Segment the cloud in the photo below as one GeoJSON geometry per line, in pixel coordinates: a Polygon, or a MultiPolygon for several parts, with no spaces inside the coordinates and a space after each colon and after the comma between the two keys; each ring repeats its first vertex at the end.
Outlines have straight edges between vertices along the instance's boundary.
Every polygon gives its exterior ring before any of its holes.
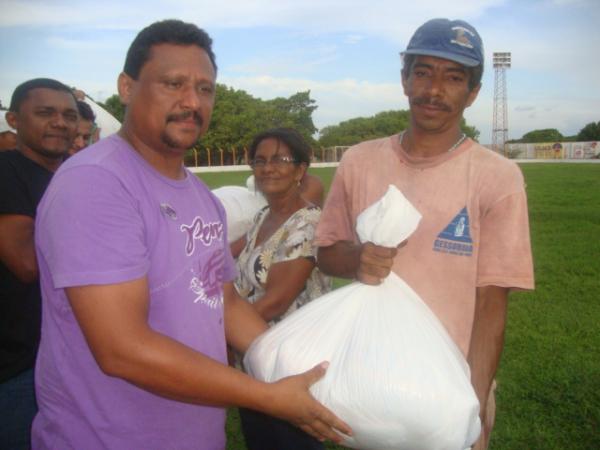
{"type": "Polygon", "coordinates": [[[524,112],[533,111],[537,108],[535,106],[525,105],[521,105],[523,106],[518,106],[514,108],[514,111],[519,112],[524,112]]]}
{"type": "MultiPolygon", "coordinates": [[[[527,132],[538,129],[556,128],[565,136],[574,135],[588,123],[598,119],[598,111],[600,111],[600,98],[589,98],[573,97],[554,93],[554,95],[545,95],[533,98],[517,99],[508,98],[508,131],[509,139],[519,139],[527,132]]],[[[480,132],[480,143],[487,144],[492,141],[493,115],[493,91],[489,90],[481,93],[473,105],[464,112],[468,124],[476,127],[480,132]]]]}
{"type": "MultiPolygon", "coordinates": [[[[47,42],[61,54],[60,50],[102,49],[110,43],[113,52],[95,52],[93,61],[99,67],[85,73],[75,73],[72,60],[67,72],[48,66],[50,74],[85,89],[95,96],[111,95],[124,53],[133,34],[154,20],[173,17],[196,23],[210,32],[220,34],[274,30],[286,39],[267,48],[252,49],[244,53],[238,48],[219,48],[220,82],[262,98],[291,95],[301,90],[310,90],[319,107],[313,115],[317,127],[335,124],[353,117],[372,115],[384,110],[408,108],[392,61],[416,27],[432,16],[462,17],[476,25],[484,37],[487,60],[491,63],[492,51],[512,51],[514,64],[508,75],[509,109],[509,136],[516,137],[537,128],[558,128],[564,135],[576,132],[593,118],[597,120],[600,103],[597,76],[600,71],[600,58],[595,58],[600,42],[597,24],[600,20],[600,10],[596,0],[538,0],[532,3],[513,0],[483,0],[399,2],[395,0],[303,0],[270,0],[211,2],[207,0],[181,0],[174,2],[153,0],[124,2],[113,0],[94,1],[88,0],[0,0],[2,7],[0,18],[0,60],[7,69],[0,75],[0,93],[5,100],[19,81],[36,76],[10,64],[22,55],[34,55],[35,48],[26,47],[23,39],[18,39],[20,54],[8,59],[11,29],[16,39],[22,36],[40,36],[40,46],[47,42]],[[114,37],[113,30],[129,31],[114,37]],[[381,51],[368,52],[371,44],[381,51]],[[222,54],[233,55],[228,63],[222,54]]],[[[482,143],[490,142],[493,111],[493,73],[488,62],[483,89],[475,103],[465,114],[468,122],[480,130],[482,143]]],[[[55,66],[68,67],[65,63],[57,62],[55,66]]]]}
{"type": "Polygon", "coordinates": [[[344,40],[344,43],[352,45],[353,44],[355,44],[365,39],[365,37],[361,35],[358,35],[354,34],[352,35],[347,35],[344,40]]]}
{"type": "Polygon", "coordinates": [[[259,57],[253,57],[245,60],[241,63],[235,64],[229,64],[226,69],[228,73],[237,73],[255,75],[269,74],[271,76],[285,76],[290,73],[290,68],[294,68],[293,71],[296,77],[312,73],[320,68],[329,64],[335,64],[338,57],[338,47],[335,45],[318,45],[307,48],[286,49],[283,51],[277,51],[270,53],[268,58],[263,57],[262,53],[259,57]]]}
{"type": "Polygon", "coordinates": [[[220,82],[246,91],[256,97],[266,100],[278,97],[288,97],[298,92],[310,90],[312,98],[316,100],[318,108],[312,115],[317,129],[359,116],[370,116],[385,110],[398,109],[407,109],[407,103],[402,91],[400,83],[374,83],[350,78],[333,81],[317,81],[309,79],[287,78],[282,78],[267,76],[256,76],[254,77],[223,77],[220,82]]]}
{"type": "Polygon", "coordinates": [[[362,0],[332,0],[325,2],[318,0],[280,0],[276,2],[271,0],[230,0],[226,2],[216,2],[205,0],[181,0],[176,3],[164,1],[148,0],[142,3],[107,0],[100,2],[87,0],[73,1],[60,0],[49,2],[45,0],[4,0],[3,11],[0,26],[29,26],[92,25],[100,28],[110,26],[139,28],[158,18],[177,17],[197,23],[207,28],[254,27],[263,26],[286,27],[319,30],[323,32],[351,31],[355,35],[365,33],[383,36],[404,38],[414,30],[415,24],[430,18],[432,10],[439,16],[476,18],[490,8],[503,4],[506,0],[464,0],[460,2],[450,3],[445,0],[429,0],[399,5],[398,0],[372,0],[367,4],[362,0]]]}
{"type": "Polygon", "coordinates": [[[552,3],[559,6],[570,6],[589,5],[596,5],[597,0],[552,0],[552,3]]]}
{"type": "Polygon", "coordinates": [[[132,9],[116,5],[111,1],[96,2],[86,5],[85,1],[77,2],[60,0],[56,1],[32,0],[3,0],[2,9],[2,16],[0,16],[0,27],[17,27],[21,26],[32,27],[47,27],[92,25],[102,27],[109,23],[119,23],[119,17],[126,16],[133,13],[132,9]]]}
{"type": "MultiPolygon", "coordinates": [[[[376,83],[349,78],[341,80],[330,81],[266,76],[249,76],[247,77],[223,77],[220,82],[246,91],[252,95],[266,100],[280,96],[287,97],[297,92],[310,90],[312,98],[316,100],[318,108],[312,115],[318,129],[353,118],[371,116],[379,112],[389,110],[408,109],[408,104],[401,87],[400,83],[376,83]]],[[[519,138],[526,133],[536,129],[555,128],[565,135],[574,135],[594,117],[600,109],[600,100],[585,100],[573,98],[557,98],[549,97],[536,99],[536,105],[515,100],[509,102],[508,124],[509,128],[509,139],[519,138]]],[[[480,132],[480,143],[487,144],[492,141],[493,104],[493,95],[488,91],[481,94],[472,106],[464,112],[467,123],[476,127],[480,132]]]]}
{"type": "Polygon", "coordinates": [[[538,1],[535,6],[523,2],[521,11],[512,15],[505,14],[496,21],[490,21],[483,34],[485,42],[487,60],[491,61],[492,51],[512,51],[512,70],[526,71],[533,77],[560,77],[570,83],[597,83],[597,74],[600,70],[600,58],[595,57],[600,46],[600,35],[597,24],[600,19],[600,9],[597,0],[547,0],[543,6],[538,1]]]}
{"type": "Polygon", "coordinates": [[[51,36],[46,39],[46,43],[51,47],[62,49],[77,50],[89,52],[103,48],[112,48],[114,46],[105,41],[78,39],[73,39],[56,36],[51,36]]]}
{"type": "Polygon", "coordinates": [[[366,7],[364,0],[305,0],[301,3],[294,0],[254,0],[232,0],[214,3],[207,0],[181,0],[177,3],[155,0],[140,2],[74,0],[4,0],[0,22],[0,27],[80,27],[84,29],[125,29],[136,31],[154,20],[170,17],[178,17],[198,24],[208,30],[226,30],[232,28],[272,27],[295,30],[320,35],[345,34],[341,42],[345,44],[357,44],[367,37],[384,39],[400,48],[405,44],[417,25],[431,17],[433,10],[436,16],[463,17],[479,26],[484,38],[489,60],[493,51],[513,51],[513,64],[523,69],[539,71],[558,69],[575,82],[589,82],[600,69],[600,58],[592,58],[600,44],[600,35],[596,32],[600,9],[592,0],[549,0],[535,3],[536,11],[543,7],[544,13],[535,15],[527,3],[517,5],[525,12],[515,10],[514,14],[505,14],[497,20],[491,17],[492,11],[518,7],[507,0],[464,0],[460,2],[448,2],[444,0],[425,0],[399,5],[398,0],[371,0],[366,7]],[[586,70],[572,70],[571,65],[581,65],[585,60],[586,70]],[[555,23],[556,17],[545,18],[552,14],[562,19],[560,26],[555,23]],[[522,14],[532,14],[524,26],[522,14]]]}

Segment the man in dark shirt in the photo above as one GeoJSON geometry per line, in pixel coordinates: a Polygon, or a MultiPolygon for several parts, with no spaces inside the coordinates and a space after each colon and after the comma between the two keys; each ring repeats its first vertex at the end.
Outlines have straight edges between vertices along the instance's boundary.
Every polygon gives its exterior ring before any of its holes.
{"type": "Polygon", "coordinates": [[[0,448],[29,449],[31,423],[36,411],[33,377],[33,370],[40,334],[40,309],[41,305],[37,263],[34,247],[34,220],[37,206],[48,185],[53,174],[64,159],[76,134],[79,117],[75,99],[70,89],[58,81],[40,78],[28,81],[15,88],[6,120],[17,133],[17,149],[0,152],[0,409],[4,416],[0,423],[0,448]]]}

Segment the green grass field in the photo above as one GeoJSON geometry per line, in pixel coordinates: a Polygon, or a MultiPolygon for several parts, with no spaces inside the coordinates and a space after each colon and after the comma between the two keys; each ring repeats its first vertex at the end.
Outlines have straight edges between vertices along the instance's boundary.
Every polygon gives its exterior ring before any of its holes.
{"type": "MultiPolygon", "coordinates": [[[[521,165],[527,183],[536,279],[536,291],[513,293],[511,297],[505,347],[498,376],[497,420],[490,448],[496,450],[587,450],[600,449],[600,164],[537,164],[521,165]]],[[[201,178],[212,187],[233,184],[243,185],[249,172],[201,174],[201,178]]],[[[228,450],[245,450],[234,410],[228,420],[228,450]]],[[[311,173],[320,176],[328,187],[335,169],[311,169],[311,173]]],[[[330,444],[329,449],[341,449],[330,444]]]]}

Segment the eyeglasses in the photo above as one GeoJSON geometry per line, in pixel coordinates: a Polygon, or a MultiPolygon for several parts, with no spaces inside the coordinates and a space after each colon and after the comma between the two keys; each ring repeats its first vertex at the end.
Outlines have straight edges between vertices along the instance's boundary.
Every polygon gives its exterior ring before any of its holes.
{"type": "Polygon", "coordinates": [[[295,164],[299,161],[291,157],[283,156],[274,156],[269,160],[262,158],[256,158],[250,161],[249,164],[252,168],[265,168],[269,164],[278,169],[286,167],[289,164],[295,164]]]}

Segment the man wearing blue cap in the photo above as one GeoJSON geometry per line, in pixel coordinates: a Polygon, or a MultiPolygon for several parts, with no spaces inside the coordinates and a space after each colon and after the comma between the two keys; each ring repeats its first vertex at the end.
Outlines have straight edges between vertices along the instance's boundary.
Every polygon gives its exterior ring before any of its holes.
{"type": "Polygon", "coordinates": [[[379,284],[392,270],[411,286],[437,316],[469,363],[472,383],[481,405],[482,433],[473,448],[479,450],[487,448],[495,414],[493,384],[503,345],[508,295],[510,289],[534,289],[527,206],[523,177],[517,165],[466,137],[460,128],[464,110],[474,102],[479,92],[484,60],[482,40],[473,26],[461,20],[433,19],[418,28],[403,54],[402,84],[409,101],[411,116],[408,129],[390,137],[360,143],[346,152],[337,170],[316,232],[315,243],[319,247],[318,266],[330,275],[357,279],[368,284],[379,284]],[[418,228],[405,244],[397,248],[387,248],[359,242],[355,230],[357,216],[384,194],[390,184],[397,186],[423,216],[418,228]]]}

